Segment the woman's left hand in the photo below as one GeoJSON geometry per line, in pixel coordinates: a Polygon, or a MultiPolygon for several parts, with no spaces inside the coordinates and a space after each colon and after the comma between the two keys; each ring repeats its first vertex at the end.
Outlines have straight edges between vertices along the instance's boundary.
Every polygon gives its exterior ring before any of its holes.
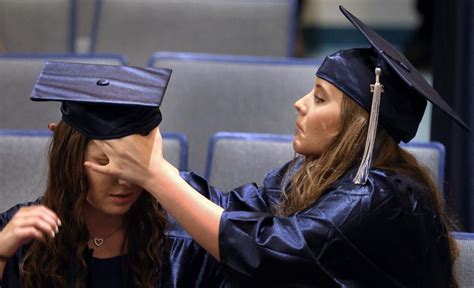
{"type": "Polygon", "coordinates": [[[87,167],[97,172],[113,176],[131,183],[145,188],[148,181],[164,161],[162,150],[162,137],[158,127],[151,131],[148,135],[144,136],[134,134],[123,138],[110,140],[93,140],[96,145],[105,153],[109,160],[108,165],[101,165],[87,161],[83,164],[87,167]]]}

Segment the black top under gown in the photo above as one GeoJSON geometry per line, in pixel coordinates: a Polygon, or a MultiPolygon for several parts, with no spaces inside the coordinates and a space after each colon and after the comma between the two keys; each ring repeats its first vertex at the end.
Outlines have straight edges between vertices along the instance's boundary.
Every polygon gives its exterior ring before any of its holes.
{"type": "Polygon", "coordinates": [[[125,262],[125,256],[118,256],[116,257],[108,258],[106,259],[92,258],[89,264],[91,274],[88,278],[87,283],[87,287],[92,288],[117,287],[129,287],[129,285],[124,285],[121,277],[119,276],[123,274],[123,267],[122,263],[125,262]],[[110,277],[110,275],[118,275],[118,277],[110,277]]]}

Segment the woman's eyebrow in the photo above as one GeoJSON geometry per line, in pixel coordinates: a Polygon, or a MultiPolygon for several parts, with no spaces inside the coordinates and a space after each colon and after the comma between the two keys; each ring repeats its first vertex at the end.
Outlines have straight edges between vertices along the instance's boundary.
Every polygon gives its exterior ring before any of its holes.
{"type": "Polygon", "coordinates": [[[317,83],[316,86],[316,88],[318,88],[322,90],[325,95],[330,95],[328,92],[321,84],[317,83]]]}

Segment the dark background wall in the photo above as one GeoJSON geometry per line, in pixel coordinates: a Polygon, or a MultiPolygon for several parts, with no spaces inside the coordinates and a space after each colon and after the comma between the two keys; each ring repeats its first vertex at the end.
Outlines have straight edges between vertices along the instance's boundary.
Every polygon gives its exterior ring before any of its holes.
{"type": "MultiPolygon", "coordinates": [[[[474,93],[474,1],[468,0],[456,0],[452,1],[436,0],[433,2],[433,74],[434,88],[439,92],[470,127],[474,127],[474,103],[473,99],[474,93]]],[[[458,216],[463,228],[468,231],[474,231],[474,145],[474,136],[472,132],[468,133],[455,124],[435,108],[432,115],[432,139],[444,143],[447,151],[446,174],[447,185],[445,189],[451,207],[458,216]]]]}

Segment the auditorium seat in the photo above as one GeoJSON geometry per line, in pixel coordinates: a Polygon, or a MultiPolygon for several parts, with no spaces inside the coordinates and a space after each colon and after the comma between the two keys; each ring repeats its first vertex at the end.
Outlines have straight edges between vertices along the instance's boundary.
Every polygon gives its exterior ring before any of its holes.
{"type": "Polygon", "coordinates": [[[162,0],[96,0],[96,10],[93,26],[91,52],[108,52],[123,53],[129,58],[132,65],[145,65],[148,57],[153,51],[201,52],[208,53],[231,54],[263,56],[285,56],[292,55],[296,20],[296,0],[192,0],[184,1],[162,0]]]}
{"type": "Polygon", "coordinates": [[[208,155],[205,176],[213,186],[228,192],[232,189],[247,183],[256,183],[262,186],[263,179],[267,172],[271,170],[279,167],[292,159],[295,155],[292,145],[293,136],[284,134],[243,133],[229,132],[218,132],[209,141],[208,155]]]}
{"type": "Polygon", "coordinates": [[[0,129],[45,129],[48,123],[60,119],[59,109],[60,103],[55,102],[41,103],[31,101],[30,96],[45,60],[51,60],[88,63],[119,65],[126,64],[126,60],[121,55],[82,55],[84,56],[65,54],[33,54],[29,55],[23,54],[5,54],[0,56],[0,86],[2,89],[0,96],[0,129]]]}
{"type": "Polygon", "coordinates": [[[459,257],[455,263],[455,274],[460,288],[470,288],[474,287],[474,233],[457,232],[453,232],[452,234],[456,240],[459,250],[459,257]]]}
{"type": "Polygon", "coordinates": [[[278,58],[181,53],[157,53],[151,58],[150,66],[173,68],[173,73],[162,106],[163,120],[161,127],[162,131],[175,131],[182,132],[188,136],[190,151],[189,168],[197,173],[204,174],[207,146],[210,137],[218,131],[232,131],[289,134],[293,133],[296,116],[296,110],[292,107],[295,101],[312,90],[315,79],[315,72],[319,64],[317,60],[301,60],[278,58]]]}
{"type": "Polygon", "coordinates": [[[445,150],[444,145],[438,142],[432,141],[430,142],[411,142],[404,144],[402,142],[402,147],[415,156],[417,160],[421,163],[427,168],[430,175],[435,180],[438,185],[438,187],[442,192],[444,187],[445,161],[445,150]]]}
{"type": "Polygon", "coordinates": [[[5,46],[8,52],[51,53],[60,53],[73,52],[75,43],[75,0],[0,0],[0,40],[5,46]]]}
{"type": "MultiPolygon", "coordinates": [[[[266,173],[272,169],[280,166],[293,158],[295,156],[292,145],[293,135],[249,133],[217,132],[209,141],[208,155],[205,176],[209,180],[212,185],[224,190],[228,190],[244,184],[254,182],[261,186],[266,173]]],[[[445,159],[444,146],[438,142],[413,142],[400,145],[416,157],[420,163],[426,167],[437,184],[444,183],[444,163],[445,159]]]]}

